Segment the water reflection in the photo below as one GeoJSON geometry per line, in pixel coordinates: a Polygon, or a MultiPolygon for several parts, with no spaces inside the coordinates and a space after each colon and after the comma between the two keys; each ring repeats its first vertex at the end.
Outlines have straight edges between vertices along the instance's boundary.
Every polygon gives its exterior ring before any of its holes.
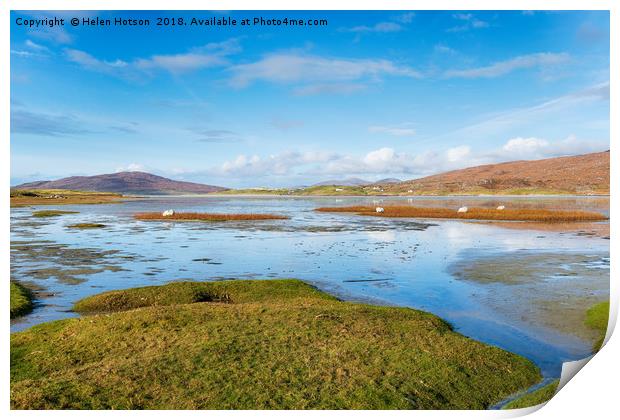
{"type": "Polygon", "coordinates": [[[391,219],[313,212],[314,208],[322,206],[368,204],[380,199],[382,205],[399,204],[422,206],[509,206],[597,211],[608,214],[609,200],[602,198],[495,198],[483,197],[412,198],[340,197],[303,198],[165,197],[115,204],[63,207],[80,213],[42,220],[32,220],[30,207],[11,209],[11,277],[19,280],[34,282],[45,289],[34,312],[12,323],[12,330],[16,331],[41,322],[75,316],[69,310],[74,301],[100,291],[163,283],[178,279],[219,280],[234,278],[301,278],[345,299],[411,307],[432,312],[444,318],[462,333],[523,355],[537,362],[547,375],[558,375],[561,361],[578,359],[590,353],[591,342],[577,331],[575,314],[585,309],[593,300],[602,299],[609,293],[609,241],[600,235],[581,235],[577,232],[544,231],[494,224],[456,221],[391,219]],[[505,285],[476,281],[454,273],[454,264],[474,264],[499,258],[521,266],[533,263],[524,256],[544,254],[548,269],[541,270],[542,280],[511,289],[505,285]],[[212,223],[164,223],[135,221],[131,214],[141,211],[159,211],[170,208],[186,211],[279,213],[289,216],[289,220],[212,223]],[[569,314],[576,328],[543,320],[542,312],[526,311],[535,303],[555,315],[569,314]],[[103,223],[107,227],[86,231],[68,229],[67,225],[84,222],[103,223]],[[578,276],[559,276],[560,262],[568,260],[578,276]],[[579,287],[588,282],[591,288],[579,287]]]}

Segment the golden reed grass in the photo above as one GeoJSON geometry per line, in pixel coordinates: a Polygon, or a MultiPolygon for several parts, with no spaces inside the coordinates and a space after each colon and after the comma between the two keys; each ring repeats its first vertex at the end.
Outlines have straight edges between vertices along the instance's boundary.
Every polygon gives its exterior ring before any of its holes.
{"type": "Polygon", "coordinates": [[[153,212],[152,212],[134,214],[134,218],[139,220],[168,221],[232,221],[255,220],[272,220],[289,219],[285,216],[272,214],[230,214],[200,213],[191,212],[183,213],[176,213],[170,216],[163,216],[162,213],[153,212]]]}
{"type": "Polygon", "coordinates": [[[567,211],[536,209],[506,209],[502,210],[483,208],[468,208],[467,213],[457,213],[457,209],[443,208],[430,208],[406,206],[386,206],[381,214],[377,212],[375,207],[367,206],[352,206],[350,207],[321,207],[314,210],[322,212],[340,212],[355,213],[360,215],[382,217],[401,217],[424,218],[459,219],[488,220],[521,221],[556,222],[570,222],[601,221],[609,219],[602,214],[598,213],[581,211],[567,211]]]}

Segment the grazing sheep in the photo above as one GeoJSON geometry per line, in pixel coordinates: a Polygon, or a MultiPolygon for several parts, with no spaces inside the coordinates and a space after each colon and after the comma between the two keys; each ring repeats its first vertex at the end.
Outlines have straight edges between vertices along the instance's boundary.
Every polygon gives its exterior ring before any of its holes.
{"type": "Polygon", "coordinates": [[[384,208],[380,207],[376,207],[376,212],[378,213],[382,213],[384,212],[384,208]]]}
{"type": "Polygon", "coordinates": [[[465,207],[460,207],[457,212],[458,213],[466,213],[468,211],[468,207],[464,206],[465,207]]]}
{"type": "Polygon", "coordinates": [[[501,205],[497,207],[497,210],[504,210],[505,208],[505,206],[503,205],[501,205]]]}
{"type": "Polygon", "coordinates": [[[170,209],[171,210],[167,210],[162,213],[162,216],[166,217],[169,216],[173,216],[175,214],[174,210],[170,209]]]}

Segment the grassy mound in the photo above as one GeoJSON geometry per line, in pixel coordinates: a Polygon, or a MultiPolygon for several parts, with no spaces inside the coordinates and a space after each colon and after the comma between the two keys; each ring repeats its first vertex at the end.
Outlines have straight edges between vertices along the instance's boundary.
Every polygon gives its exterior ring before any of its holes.
{"type": "Polygon", "coordinates": [[[336,212],[355,213],[359,215],[381,217],[401,217],[482,220],[523,221],[554,222],[570,222],[601,221],[609,219],[601,213],[578,211],[568,211],[537,209],[507,209],[501,210],[485,208],[468,208],[467,212],[458,213],[456,209],[404,206],[385,206],[383,212],[378,213],[375,206],[351,206],[349,207],[320,207],[315,211],[324,212],[336,212]]]}
{"type": "Polygon", "coordinates": [[[105,224],[97,223],[76,223],[78,224],[73,224],[66,226],[73,229],[94,229],[106,227],[106,225],[105,224]]]}
{"type": "Polygon", "coordinates": [[[19,207],[35,205],[56,205],[79,204],[100,204],[118,202],[125,197],[121,194],[104,192],[81,191],[52,189],[48,190],[38,189],[33,190],[15,189],[11,189],[10,194],[10,203],[11,207],[19,207]]]}
{"type": "Polygon", "coordinates": [[[559,384],[559,380],[556,380],[548,384],[531,393],[526,394],[523,396],[514,400],[502,407],[504,409],[515,409],[531,407],[548,401],[554,396],[556,391],[559,384]]]}
{"type": "Polygon", "coordinates": [[[271,214],[252,214],[248,213],[236,214],[197,213],[176,213],[173,215],[167,216],[163,216],[162,213],[154,212],[148,212],[146,213],[138,213],[134,215],[135,219],[147,221],[205,221],[209,222],[228,221],[262,220],[275,220],[288,219],[287,216],[271,214]]]}
{"type": "Polygon", "coordinates": [[[595,305],[587,310],[585,324],[589,327],[599,331],[599,337],[594,344],[593,349],[595,352],[601,349],[606,334],[609,316],[610,306],[610,301],[602,302],[595,305]]]}
{"type": "Polygon", "coordinates": [[[29,313],[33,309],[32,294],[28,289],[16,282],[10,281],[10,319],[29,313]]]}
{"type": "Polygon", "coordinates": [[[66,214],[75,214],[79,212],[73,211],[51,210],[39,210],[41,211],[36,211],[32,213],[32,217],[44,218],[49,217],[55,217],[60,216],[66,214]]]}
{"type": "Polygon", "coordinates": [[[84,299],[74,306],[78,312],[100,314],[42,324],[11,336],[11,403],[13,408],[148,409],[309,409],[329,408],[368,409],[391,408],[424,409],[448,408],[483,409],[539,381],[539,370],[526,359],[455,333],[444,321],[428,313],[409,309],[342,302],[295,279],[262,281],[231,281],[207,283],[172,283],[167,285],[110,292],[84,299]]]}

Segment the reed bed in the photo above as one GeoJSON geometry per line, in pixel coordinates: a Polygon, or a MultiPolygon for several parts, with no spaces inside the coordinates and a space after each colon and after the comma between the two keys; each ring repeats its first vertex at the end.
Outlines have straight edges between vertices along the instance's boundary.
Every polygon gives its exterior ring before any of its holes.
{"type": "Polygon", "coordinates": [[[507,209],[501,210],[485,208],[470,208],[464,213],[457,213],[457,209],[443,208],[432,208],[405,206],[389,206],[383,207],[384,211],[380,213],[376,212],[376,208],[369,206],[352,206],[350,207],[321,207],[314,210],[322,212],[339,212],[354,213],[365,216],[390,217],[428,218],[451,219],[486,220],[520,221],[555,222],[586,222],[607,220],[608,218],[600,213],[580,211],[568,211],[537,209],[507,209]]]}
{"type": "Polygon", "coordinates": [[[256,214],[252,213],[230,214],[204,213],[186,212],[188,213],[175,213],[174,215],[164,216],[160,213],[156,212],[148,212],[146,213],[138,213],[134,215],[134,218],[139,220],[154,221],[205,221],[209,222],[226,221],[268,220],[275,220],[288,219],[287,216],[272,214],[256,214]]]}

